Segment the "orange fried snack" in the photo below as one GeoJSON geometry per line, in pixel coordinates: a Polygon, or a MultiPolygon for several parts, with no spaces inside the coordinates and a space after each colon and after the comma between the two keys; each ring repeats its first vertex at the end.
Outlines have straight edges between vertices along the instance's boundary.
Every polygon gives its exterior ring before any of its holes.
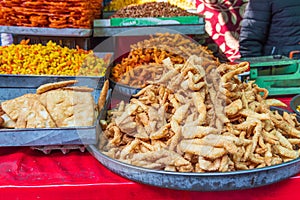
{"type": "Polygon", "coordinates": [[[5,1],[1,2],[0,9],[0,25],[15,26],[41,27],[64,28],[91,28],[93,23],[94,19],[100,18],[101,14],[102,6],[102,0],[96,1],[98,0],[54,0],[44,1],[40,0],[34,1],[27,1],[16,0],[12,1],[5,1]]]}

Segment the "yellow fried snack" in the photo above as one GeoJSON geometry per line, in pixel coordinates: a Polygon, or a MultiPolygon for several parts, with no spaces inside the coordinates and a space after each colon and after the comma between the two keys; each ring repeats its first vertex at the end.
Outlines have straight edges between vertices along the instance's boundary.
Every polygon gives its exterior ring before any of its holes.
{"type": "Polygon", "coordinates": [[[62,47],[51,41],[49,41],[46,45],[38,44],[28,44],[29,40],[23,41],[19,44],[14,44],[4,47],[0,47],[0,74],[46,75],[58,75],[81,76],[105,76],[108,58],[99,58],[94,55],[93,51],[88,51],[81,49],[71,49],[66,47],[62,47]]]}

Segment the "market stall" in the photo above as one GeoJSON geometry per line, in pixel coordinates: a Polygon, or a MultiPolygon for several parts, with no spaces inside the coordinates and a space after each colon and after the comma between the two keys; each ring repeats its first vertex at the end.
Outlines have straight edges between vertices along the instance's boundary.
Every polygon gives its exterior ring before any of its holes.
{"type": "MultiPolygon", "coordinates": [[[[20,15],[16,25],[14,15],[5,15],[7,21],[1,20],[0,32],[13,33],[15,44],[2,49],[0,91],[1,108],[0,167],[0,189],[3,199],[141,199],[192,199],[197,198],[220,199],[279,199],[298,196],[299,168],[299,124],[297,115],[291,113],[290,101],[296,94],[296,89],[284,90],[274,90],[266,82],[280,80],[283,72],[294,77],[299,70],[299,61],[287,58],[272,58],[252,61],[240,59],[233,63],[223,63],[206,47],[193,40],[192,36],[205,34],[203,15],[193,14],[189,16],[172,16],[172,22],[166,22],[155,16],[146,16],[145,8],[137,7],[141,15],[133,19],[120,12],[117,18],[100,19],[97,6],[92,6],[95,1],[79,4],[85,8],[92,8],[93,12],[86,13],[90,18],[76,18],[81,7],[71,8],[72,18],[59,9],[60,15],[65,17],[63,22],[41,10],[43,19],[28,18],[40,3],[28,3],[29,10],[15,4],[18,12],[25,12],[24,16],[20,15]],[[97,45],[90,43],[93,38],[110,38],[97,45]],[[258,70],[279,65],[276,69],[258,70]],[[239,75],[245,72],[250,72],[244,78],[239,75]],[[85,23],[75,23],[76,19],[85,23]],[[90,46],[97,46],[92,51],[90,46]],[[254,83],[255,78],[260,85],[254,83]]],[[[73,1],[59,2],[47,2],[54,14],[58,6],[66,9],[73,1]]],[[[4,10],[8,13],[14,11],[4,1],[4,10]]]]}

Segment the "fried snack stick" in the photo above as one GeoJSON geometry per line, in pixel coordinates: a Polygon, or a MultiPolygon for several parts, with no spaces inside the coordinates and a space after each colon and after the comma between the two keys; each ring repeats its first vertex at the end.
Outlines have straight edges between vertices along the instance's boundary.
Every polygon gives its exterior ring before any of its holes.
{"type": "Polygon", "coordinates": [[[105,104],[106,99],[109,87],[109,80],[107,80],[105,81],[100,94],[97,105],[98,105],[98,111],[100,112],[104,106],[105,104]]]}
{"type": "Polygon", "coordinates": [[[67,80],[69,81],[64,81],[52,83],[48,83],[40,86],[40,87],[37,88],[36,92],[37,94],[41,94],[46,92],[50,90],[61,88],[71,85],[72,85],[78,82],[78,80],[67,80]]]}
{"type": "Polygon", "coordinates": [[[5,123],[5,121],[2,117],[1,115],[0,118],[0,127],[3,127],[5,123]]]}

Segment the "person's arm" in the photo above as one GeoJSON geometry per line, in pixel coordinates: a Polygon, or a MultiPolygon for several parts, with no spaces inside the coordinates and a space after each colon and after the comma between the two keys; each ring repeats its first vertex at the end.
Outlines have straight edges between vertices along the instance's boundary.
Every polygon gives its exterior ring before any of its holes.
{"type": "Polygon", "coordinates": [[[240,34],[239,43],[240,46],[239,49],[241,57],[246,57],[261,56],[263,52],[263,47],[268,35],[269,25],[271,22],[271,6],[268,0],[249,0],[242,21],[240,34]]]}

